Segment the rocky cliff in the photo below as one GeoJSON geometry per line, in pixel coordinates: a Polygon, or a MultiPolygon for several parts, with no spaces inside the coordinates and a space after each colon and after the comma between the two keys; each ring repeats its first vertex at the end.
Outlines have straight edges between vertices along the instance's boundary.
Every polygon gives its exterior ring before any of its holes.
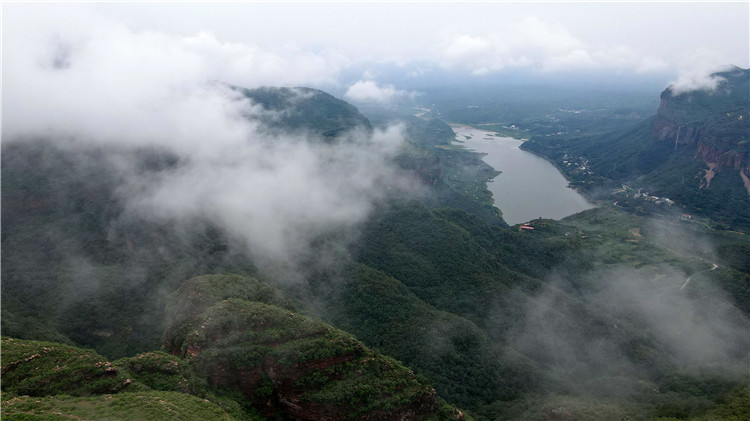
{"type": "Polygon", "coordinates": [[[750,70],[736,67],[728,71],[716,73],[711,76],[719,81],[715,90],[696,90],[674,94],[672,86],[662,92],[657,117],[651,132],[653,138],[673,144],[675,151],[681,148],[687,148],[693,151],[695,159],[701,159],[715,171],[728,170],[737,170],[750,175],[750,88],[747,83],[750,70]]]}

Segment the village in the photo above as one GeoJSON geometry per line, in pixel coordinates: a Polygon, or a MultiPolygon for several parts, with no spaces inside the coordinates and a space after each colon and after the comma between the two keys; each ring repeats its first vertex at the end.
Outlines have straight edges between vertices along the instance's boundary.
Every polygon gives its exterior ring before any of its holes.
{"type": "Polygon", "coordinates": [[[587,175],[593,174],[588,165],[588,160],[583,157],[573,157],[567,154],[563,154],[563,163],[567,171],[571,171],[576,172],[580,174],[587,175]]]}
{"type": "MultiPolygon", "coordinates": [[[[625,184],[623,184],[620,189],[614,191],[610,194],[620,199],[615,201],[614,200],[613,205],[619,207],[630,207],[648,204],[664,207],[672,207],[676,205],[676,202],[666,197],[662,197],[650,195],[641,188],[636,189],[625,184]]],[[[681,213],[678,218],[683,221],[690,221],[694,218],[691,214],[681,213]]]]}
{"type": "Polygon", "coordinates": [[[643,192],[642,188],[635,189],[623,183],[621,189],[612,192],[611,195],[619,195],[624,193],[626,198],[639,199],[639,198],[646,202],[653,202],[654,204],[671,206],[675,205],[675,201],[672,200],[666,197],[661,197],[649,195],[647,192],[643,192]]]}

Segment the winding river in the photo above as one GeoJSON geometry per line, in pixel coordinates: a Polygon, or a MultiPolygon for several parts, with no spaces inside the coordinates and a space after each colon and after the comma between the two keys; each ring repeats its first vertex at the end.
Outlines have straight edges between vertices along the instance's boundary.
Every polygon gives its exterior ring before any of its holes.
{"type": "Polygon", "coordinates": [[[521,140],[498,136],[493,132],[478,129],[466,126],[452,126],[458,142],[464,145],[467,149],[485,154],[483,160],[501,173],[487,185],[493,195],[496,207],[500,209],[506,222],[512,225],[540,218],[559,219],[595,207],[579,193],[568,187],[568,182],[554,165],[542,158],[519,148],[521,140]]]}

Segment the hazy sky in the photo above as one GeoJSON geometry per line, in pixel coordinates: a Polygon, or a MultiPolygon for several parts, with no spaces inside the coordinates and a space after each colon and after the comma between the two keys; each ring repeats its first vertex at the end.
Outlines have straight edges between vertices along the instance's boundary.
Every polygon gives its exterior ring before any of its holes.
{"type": "Polygon", "coordinates": [[[744,67],[748,66],[748,2],[594,3],[388,3],[309,3],[152,4],[93,4],[91,8],[115,20],[120,21],[135,29],[157,30],[180,35],[191,35],[201,31],[209,31],[222,41],[275,46],[293,43],[302,47],[335,48],[355,57],[371,55],[386,59],[393,57],[407,60],[415,56],[437,60],[447,45],[463,36],[488,39],[495,35],[512,36],[506,29],[513,29],[524,35],[531,46],[533,40],[544,42],[544,37],[555,35],[557,41],[579,40],[582,48],[588,50],[608,50],[625,47],[643,56],[653,55],[671,64],[699,48],[713,48],[723,58],[744,67]],[[535,18],[539,22],[525,33],[518,25],[535,18]]]}
{"type": "MultiPolygon", "coordinates": [[[[262,73],[263,77],[240,77],[229,82],[274,84],[273,74],[278,75],[278,84],[290,83],[316,85],[335,82],[340,72],[356,65],[357,69],[386,64],[403,66],[404,72],[416,77],[433,69],[453,70],[470,75],[499,74],[510,69],[525,69],[542,72],[560,72],[602,70],[638,74],[664,74],[670,77],[698,72],[723,64],[750,67],[748,35],[750,31],[748,1],[691,3],[606,3],[313,3],[150,3],[4,4],[3,35],[4,45],[18,37],[55,38],[70,46],[72,52],[89,37],[107,30],[125,29],[134,35],[155,34],[189,44],[220,67],[231,67],[239,73],[262,73]]],[[[224,71],[215,75],[226,78],[232,72],[224,71]]],[[[377,75],[364,75],[364,79],[373,79],[377,75]]]]}

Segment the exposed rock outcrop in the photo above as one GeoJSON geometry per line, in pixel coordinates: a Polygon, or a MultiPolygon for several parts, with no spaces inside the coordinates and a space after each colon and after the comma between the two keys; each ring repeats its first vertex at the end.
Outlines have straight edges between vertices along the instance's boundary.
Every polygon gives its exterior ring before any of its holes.
{"type": "Polygon", "coordinates": [[[652,137],[678,145],[695,144],[697,143],[701,133],[701,126],[685,125],[679,125],[667,119],[657,119],[652,130],[652,137]]]}
{"type": "Polygon", "coordinates": [[[725,150],[718,148],[714,145],[706,142],[699,142],[696,149],[695,157],[701,159],[707,163],[715,163],[720,168],[724,168],[736,170],[741,170],[750,175],[750,151],[746,150],[739,150],[735,149],[725,150]]]}
{"type": "Polygon", "coordinates": [[[662,92],[656,120],[651,131],[651,136],[656,139],[674,144],[674,151],[683,146],[694,150],[694,157],[712,165],[712,171],[735,170],[750,171],[750,92],[748,84],[749,69],[734,69],[712,75],[720,81],[717,88],[713,91],[699,90],[674,94],[671,87],[662,92]]]}
{"type": "MultiPolygon", "coordinates": [[[[438,405],[435,389],[419,382],[412,371],[390,358],[371,351],[347,333],[280,307],[250,300],[277,300],[271,288],[252,278],[226,276],[192,278],[172,298],[182,301],[172,305],[171,310],[176,311],[166,335],[165,350],[187,360],[198,376],[207,379],[210,387],[220,394],[241,395],[245,405],[254,407],[264,415],[296,420],[418,420],[435,417],[438,405]],[[242,297],[225,299],[228,294],[242,297]]],[[[455,420],[460,414],[456,409],[450,415],[455,420]]]]}

